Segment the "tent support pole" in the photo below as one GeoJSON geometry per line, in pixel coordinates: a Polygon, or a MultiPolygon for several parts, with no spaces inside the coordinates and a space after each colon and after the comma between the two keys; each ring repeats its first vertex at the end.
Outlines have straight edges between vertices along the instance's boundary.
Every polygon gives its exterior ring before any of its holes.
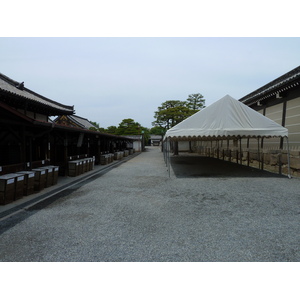
{"type": "Polygon", "coordinates": [[[288,178],[292,179],[290,178],[292,178],[290,171],[290,155],[289,142],[288,138],[286,135],[287,147],[287,153],[288,169],[288,178]]]}
{"type": "Polygon", "coordinates": [[[242,138],[240,138],[239,142],[240,140],[240,150],[239,148],[240,152],[240,163],[242,166],[242,142],[241,144],[242,138]]]}
{"type": "MultiPolygon", "coordinates": [[[[168,173],[170,179],[170,151],[168,151],[168,173]]],[[[170,139],[169,141],[168,145],[169,143],[169,149],[170,147],[170,139]]]]}
{"type": "Polygon", "coordinates": [[[167,154],[168,140],[168,138],[166,138],[164,142],[164,151],[165,161],[166,167],[168,167],[167,154]]]}
{"type": "Polygon", "coordinates": [[[249,149],[250,139],[248,136],[247,141],[247,165],[249,168],[250,164],[250,153],[249,149]]]}
{"type": "Polygon", "coordinates": [[[264,143],[264,137],[262,137],[261,142],[261,170],[265,169],[264,168],[264,153],[263,149],[264,143]]]}
{"type": "Polygon", "coordinates": [[[257,152],[258,158],[258,164],[259,164],[258,166],[259,170],[261,165],[260,158],[260,141],[259,143],[260,138],[258,136],[258,154],[257,152]]]}

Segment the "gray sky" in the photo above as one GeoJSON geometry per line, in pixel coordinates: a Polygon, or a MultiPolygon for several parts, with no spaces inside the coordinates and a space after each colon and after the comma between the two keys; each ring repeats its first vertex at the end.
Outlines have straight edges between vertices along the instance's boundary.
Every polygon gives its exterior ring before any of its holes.
{"type": "Polygon", "coordinates": [[[17,81],[24,81],[26,87],[51,99],[67,105],[74,105],[77,115],[99,123],[101,127],[116,126],[125,118],[131,118],[145,127],[152,127],[154,113],[162,102],[169,100],[184,100],[192,93],[202,93],[208,105],[228,94],[237,99],[242,97],[281,75],[300,65],[300,38],[270,38],[182,37],[156,38],[148,37],[140,38],[136,37],[62,38],[31,38],[19,37],[15,38],[3,37],[0,40],[0,72],[17,81]]]}

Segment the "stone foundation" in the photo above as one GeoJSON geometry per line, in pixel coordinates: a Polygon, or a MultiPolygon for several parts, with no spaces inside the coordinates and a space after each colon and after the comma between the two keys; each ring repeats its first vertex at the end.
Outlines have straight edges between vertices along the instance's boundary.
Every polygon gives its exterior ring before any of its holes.
{"type": "MultiPolygon", "coordinates": [[[[260,151],[257,149],[251,149],[245,148],[241,151],[236,147],[231,148],[227,149],[223,148],[219,148],[198,146],[193,148],[193,152],[197,153],[200,155],[205,156],[212,157],[224,160],[237,163],[248,166],[257,168],[284,175],[288,175],[288,155],[287,150],[277,149],[260,149],[260,151]]],[[[290,174],[295,177],[300,177],[300,150],[290,150],[290,174]]]]}

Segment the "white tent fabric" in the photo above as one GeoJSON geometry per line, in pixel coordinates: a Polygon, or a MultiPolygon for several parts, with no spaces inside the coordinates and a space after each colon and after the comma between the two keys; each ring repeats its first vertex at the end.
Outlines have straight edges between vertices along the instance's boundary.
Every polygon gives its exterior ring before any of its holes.
{"type": "Polygon", "coordinates": [[[164,139],[169,138],[172,140],[205,140],[226,139],[236,137],[288,137],[288,130],[274,121],[255,111],[246,105],[228,95],[226,96],[181,122],[167,131],[165,135],[164,139]]]}

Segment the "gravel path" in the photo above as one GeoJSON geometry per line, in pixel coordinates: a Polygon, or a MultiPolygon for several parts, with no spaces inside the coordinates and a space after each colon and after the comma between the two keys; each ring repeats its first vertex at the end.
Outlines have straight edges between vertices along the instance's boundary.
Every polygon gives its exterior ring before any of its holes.
{"type": "Polygon", "coordinates": [[[178,176],[179,168],[175,158],[173,162],[174,168],[169,179],[160,148],[150,146],[146,151],[100,177],[80,186],[71,189],[63,194],[53,203],[43,208],[37,206],[1,223],[2,231],[0,238],[0,261],[180,261],[233,261],[300,261],[300,185],[299,179],[274,176],[257,176],[249,170],[249,176],[238,177],[225,174],[221,176],[195,176],[195,172],[189,176],[185,168],[182,176],[178,176]]]}

